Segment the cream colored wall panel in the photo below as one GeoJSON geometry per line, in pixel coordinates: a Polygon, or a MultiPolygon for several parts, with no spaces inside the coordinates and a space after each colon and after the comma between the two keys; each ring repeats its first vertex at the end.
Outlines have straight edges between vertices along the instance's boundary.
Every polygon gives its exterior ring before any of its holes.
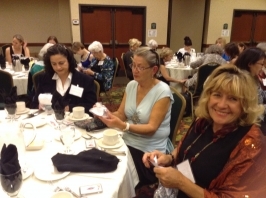
{"type": "Polygon", "coordinates": [[[221,32],[223,27],[223,24],[226,23],[228,24],[228,28],[230,31],[229,37],[225,37],[228,43],[230,41],[230,37],[232,25],[233,14],[233,10],[236,9],[257,10],[266,10],[266,0],[210,0],[210,10],[209,17],[208,28],[205,40],[208,41],[204,44],[210,44],[214,43],[217,38],[221,36],[221,32]]]}
{"type": "MultiPolygon", "coordinates": [[[[160,45],[166,45],[167,33],[168,11],[168,0],[136,0],[132,1],[126,0],[89,0],[91,1],[85,0],[70,0],[71,20],[75,19],[79,19],[79,4],[88,4],[101,5],[105,5],[134,6],[146,6],[146,42],[147,42],[151,39],[155,39],[158,43],[160,45]],[[156,23],[157,33],[157,37],[148,37],[148,30],[150,29],[151,25],[152,22],[156,23]]],[[[78,25],[72,25],[71,27],[72,31],[73,41],[80,41],[80,26],[78,25]]]]}

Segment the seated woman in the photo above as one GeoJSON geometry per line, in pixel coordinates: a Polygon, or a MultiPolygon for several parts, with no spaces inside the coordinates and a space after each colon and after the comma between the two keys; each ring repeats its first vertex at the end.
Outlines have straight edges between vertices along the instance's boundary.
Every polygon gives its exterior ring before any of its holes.
{"type": "Polygon", "coordinates": [[[225,65],[219,67],[211,74],[202,94],[195,112],[198,118],[192,124],[190,128],[176,149],[169,155],[164,154],[159,151],[154,151],[143,156],[143,162],[147,168],[151,167],[148,159],[153,160],[156,155],[159,167],[155,167],[154,171],[161,184],[165,187],[179,189],[177,198],[200,197],[210,198],[219,197],[264,197],[266,193],[266,183],[265,158],[266,148],[265,139],[258,125],[258,117],[263,111],[263,107],[257,103],[257,97],[256,86],[252,78],[245,72],[232,65],[225,65]],[[196,183],[194,183],[174,167],[179,163],[188,160],[196,183]]]}
{"type": "MultiPolygon", "coordinates": [[[[222,48],[217,45],[212,45],[208,47],[205,52],[205,55],[199,58],[195,61],[190,64],[190,67],[194,68],[194,69],[203,65],[210,63],[216,63],[220,65],[226,64],[226,62],[221,56],[223,52],[222,48]]],[[[197,82],[197,78],[198,74],[196,73],[195,73],[192,78],[188,79],[185,83],[184,86],[185,86],[184,90],[188,89],[190,87],[195,87],[197,82]]]]}
{"type": "MultiPolygon", "coordinates": [[[[264,64],[264,65],[262,69],[259,73],[258,78],[259,76],[259,81],[262,89],[265,90],[266,90],[266,59],[265,57],[264,64]]],[[[266,54],[266,42],[262,42],[260,43],[256,46],[256,47],[261,49],[263,52],[264,50],[265,56],[266,54]]]]}
{"type": "Polygon", "coordinates": [[[47,39],[47,43],[56,44],[58,44],[59,43],[57,38],[54,36],[49,36],[47,39]]]}
{"type": "Polygon", "coordinates": [[[13,35],[12,46],[6,48],[5,53],[6,61],[10,64],[12,64],[15,59],[16,61],[16,57],[14,56],[21,57],[30,57],[30,52],[27,46],[27,42],[25,42],[23,37],[19,34],[13,35]]]}
{"type": "Polygon", "coordinates": [[[81,59],[81,66],[83,67],[79,67],[79,70],[83,70],[85,67],[85,69],[90,67],[91,62],[93,58],[93,56],[91,52],[87,50],[86,49],[82,43],[80,42],[74,42],[72,45],[72,50],[74,54],[76,54],[80,55],[81,59]]]}
{"type": "Polygon", "coordinates": [[[155,51],[157,50],[158,45],[157,41],[156,41],[153,39],[151,39],[150,41],[149,39],[148,46],[149,47],[155,51]]]}
{"type": "Polygon", "coordinates": [[[240,53],[239,50],[237,43],[231,42],[232,43],[227,43],[225,46],[225,52],[228,57],[229,57],[229,61],[227,62],[234,64],[235,64],[236,61],[240,53]]]}
{"type": "Polygon", "coordinates": [[[134,38],[130,39],[129,39],[128,45],[129,43],[129,51],[128,51],[124,54],[123,58],[125,69],[126,69],[127,77],[129,80],[133,80],[134,79],[133,77],[132,70],[130,66],[132,64],[132,60],[133,54],[138,48],[139,47],[140,47],[142,43],[138,39],[134,38]]]}
{"type": "Polygon", "coordinates": [[[65,106],[65,111],[72,111],[72,108],[76,106],[82,106],[85,108],[85,112],[89,114],[89,109],[95,104],[96,100],[96,95],[93,78],[77,71],[76,68],[76,62],[73,55],[72,51],[60,44],[56,44],[47,49],[47,52],[44,56],[45,73],[40,75],[38,83],[38,87],[32,102],[31,108],[38,108],[39,106],[38,96],[42,93],[49,93],[53,94],[55,91],[59,92],[62,96],[66,96],[65,98],[69,100],[69,105],[65,106]]]}
{"type": "Polygon", "coordinates": [[[238,68],[248,71],[249,73],[253,78],[257,84],[256,89],[258,97],[258,101],[256,101],[260,104],[264,104],[264,108],[265,108],[264,112],[261,116],[260,114],[262,132],[266,135],[266,122],[265,118],[266,112],[266,91],[263,90],[259,82],[259,78],[258,76],[263,67],[264,63],[266,57],[264,52],[261,49],[252,47],[254,48],[249,48],[242,52],[235,63],[238,68]]]}
{"type": "Polygon", "coordinates": [[[83,70],[83,72],[94,77],[94,78],[100,85],[100,92],[108,91],[111,88],[114,75],[114,64],[110,57],[105,54],[103,50],[103,47],[101,43],[97,41],[93,41],[88,48],[94,57],[94,58],[91,63],[90,68],[83,70]]]}
{"type": "Polygon", "coordinates": [[[192,42],[191,40],[187,35],[184,39],[184,47],[179,49],[177,53],[177,54],[180,53],[184,56],[185,53],[187,53],[191,55],[193,54],[191,53],[196,53],[196,52],[194,48],[192,48],[192,42]]]}
{"type": "Polygon", "coordinates": [[[219,37],[215,42],[215,44],[219,46],[223,49],[223,53],[222,56],[226,61],[230,61],[230,57],[227,55],[226,54],[224,51],[224,48],[226,44],[226,39],[222,37],[219,37]]]}
{"type": "Polygon", "coordinates": [[[166,152],[167,141],[170,130],[171,104],[173,103],[173,97],[169,87],[164,83],[155,78],[156,74],[159,69],[159,58],[156,52],[151,51],[149,47],[139,47],[134,53],[132,67],[132,69],[134,80],[129,82],[126,88],[124,96],[118,111],[112,113],[108,112],[108,118],[98,117],[109,127],[119,128],[124,131],[123,138],[131,153],[139,178],[140,182],[136,188],[146,184],[152,184],[158,182],[151,168],[147,171],[142,162],[142,155],[146,152],[157,149],[164,153],[166,152]]]}
{"type": "Polygon", "coordinates": [[[44,69],[44,63],[43,59],[44,55],[47,51],[48,48],[54,45],[55,44],[50,43],[46,43],[42,48],[40,51],[38,55],[39,60],[33,64],[29,72],[28,76],[27,93],[28,96],[31,101],[32,99],[35,94],[35,92],[33,84],[33,75],[38,72],[44,69]]]}
{"type": "Polygon", "coordinates": [[[187,80],[180,80],[170,77],[168,72],[166,68],[165,69],[166,63],[166,62],[170,62],[172,60],[174,52],[173,54],[173,52],[170,48],[164,47],[161,52],[160,55],[160,69],[157,76],[158,76],[158,79],[164,82],[169,85],[169,82],[182,83],[183,83],[187,80]]]}

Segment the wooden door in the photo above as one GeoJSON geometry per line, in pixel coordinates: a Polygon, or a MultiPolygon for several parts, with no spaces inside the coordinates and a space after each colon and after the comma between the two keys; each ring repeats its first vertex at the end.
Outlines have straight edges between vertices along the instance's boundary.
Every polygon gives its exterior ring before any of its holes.
{"type": "Polygon", "coordinates": [[[264,11],[253,11],[247,10],[249,11],[241,10],[235,10],[234,13],[232,25],[231,40],[231,42],[243,42],[247,44],[249,46],[255,46],[260,42],[265,42],[266,40],[266,12],[264,11]]]}
{"type": "Polygon", "coordinates": [[[131,38],[136,38],[145,43],[145,7],[108,7],[86,6],[80,6],[81,20],[81,41],[87,46],[91,43],[96,40],[102,43],[104,48],[104,52],[112,58],[117,57],[120,61],[121,53],[128,51],[128,40],[131,38]]]}

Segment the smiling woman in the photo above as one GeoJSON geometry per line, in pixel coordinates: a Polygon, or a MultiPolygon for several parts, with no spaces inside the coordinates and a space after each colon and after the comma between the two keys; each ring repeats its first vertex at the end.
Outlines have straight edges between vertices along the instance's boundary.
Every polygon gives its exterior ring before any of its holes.
{"type": "Polygon", "coordinates": [[[265,139],[258,125],[258,117],[263,111],[263,106],[258,104],[256,86],[251,76],[246,72],[239,69],[233,65],[225,65],[217,68],[213,72],[206,83],[195,113],[198,118],[194,122],[189,130],[179,145],[172,153],[172,155],[166,155],[158,151],[147,153],[143,156],[143,161],[146,167],[150,167],[149,159],[153,159],[156,155],[159,167],[155,167],[154,171],[159,180],[164,187],[179,189],[177,198],[198,197],[203,197],[207,198],[218,197],[263,197],[266,192],[266,187],[265,154],[266,150],[265,139]],[[196,183],[193,183],[177,169],[170,167],[187,160],[189,161],[196,183]]]}

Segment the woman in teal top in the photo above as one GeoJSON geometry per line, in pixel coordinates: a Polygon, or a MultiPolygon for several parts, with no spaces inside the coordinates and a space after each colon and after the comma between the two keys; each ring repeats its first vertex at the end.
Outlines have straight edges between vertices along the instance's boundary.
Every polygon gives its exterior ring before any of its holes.
{"type": "Polygon", "coordinates": [[[152,168],[147,170],[142,163],[142,157],[145,152],[155,149],[165,153],[167,144],[167,139],[170,132],[170,122],[171,106],[173,102],[172,94],[168,85],[156,79],[156,75],[159,70],[159,57],[157,53],[153,51],[151,51],[149,47],[139,47],[134,53],[132,64],[132,71],[134,80],[128,83],[123,99],[119,108],[117,111],[112,113],[108,112],[108,118],[100,117],[101,120],[109,127],[113,127],[121,129],[124,133],[123,138],[129,149],[133,159],[140,181],[136,188],[157,182],[157,178],[155,176],[152,168]]]}

